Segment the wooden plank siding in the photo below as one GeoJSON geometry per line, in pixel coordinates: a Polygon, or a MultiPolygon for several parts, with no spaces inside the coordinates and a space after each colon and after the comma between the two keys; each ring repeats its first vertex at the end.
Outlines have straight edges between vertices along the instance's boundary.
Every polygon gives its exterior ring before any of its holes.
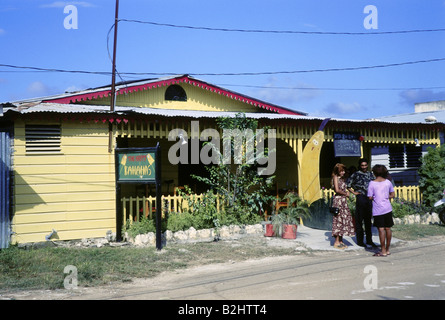
{"type": "Polygon", "coordinates": [[[56,123],[61,125],[61,152],[57,154],[36,154],[31,155],[26,153],[25,125],[38,122],[28,121],[16,121],[15,130],[14,179],[14,208],[13,229],[14,233],[13,242],[25,243],[30,242],[45,241],[45,236],[49,234],[53,229],[57,231],[56,239],[62,240],[89,237],[104,237],[109,229],[114,232],[116,228],[115,211],[115,193],[114,154],[108,153],[108,123],[95,124],[81,123],[77,121],[68,121],[56,123]]]}

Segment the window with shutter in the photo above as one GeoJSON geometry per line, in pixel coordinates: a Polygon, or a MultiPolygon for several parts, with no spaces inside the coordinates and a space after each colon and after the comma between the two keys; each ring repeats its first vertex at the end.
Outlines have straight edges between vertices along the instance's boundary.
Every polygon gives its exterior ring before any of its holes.
{"type": "Polygon", "coordinates": [[[421,164],[420,158],[422,157],[422,149],[421,147],[417,147],[414,145],[406,145],[406,167],[411,168],[418,168],[422,165],[421,164]]]}
{"type": "Polygon", "coordinates": [[[404,145],[390,145],[389,148],[389,167],[392,168],[403,168],[405,167],[404,154],[404,145]]]}
{"type": "Polygon", "coordinates": [[[36,154],[61,154],[61,129],[60,125],[26,125],[25,128],[26,152],[27,155],[36,154]]]}
{"type": "Polygon", "coordinates": [[[389,168],[418,168],[422,165],[420,159],[422,156],[422,147],[417,147],[413,145],[390,145],[389,148],[389,168]]]}

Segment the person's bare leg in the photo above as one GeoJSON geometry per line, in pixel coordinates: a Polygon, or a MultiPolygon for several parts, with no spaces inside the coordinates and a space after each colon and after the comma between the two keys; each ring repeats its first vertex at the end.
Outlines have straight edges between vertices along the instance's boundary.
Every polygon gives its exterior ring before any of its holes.
{"type": "Polygon", "coordinates": [[[386,246],[386,228],[378,228],[380,244],[381,244],[381,249],[380,253],[376,253],[375,255],[380,256],[380,255],[385,256],[387,255],[386,246]]]}
{"type": "Polygon", "coordinates": [[[392,232],[391,228],[385,228],[386,230],[386,254],[389,255],[390,253],[390,251],[389,250],[392,237],[392,232]]]}
{"type": "Polygon", "coordinates": [[[341,236],[335,236],[334,248],[335,247],[336,247],[340,245],[340,239],[339,241],[340,237],[341,236]]]}

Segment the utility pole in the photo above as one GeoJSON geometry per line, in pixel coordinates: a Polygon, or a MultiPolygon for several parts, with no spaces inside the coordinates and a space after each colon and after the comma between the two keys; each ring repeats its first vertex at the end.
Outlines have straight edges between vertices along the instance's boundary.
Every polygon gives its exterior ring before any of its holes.
{"type": "MultiPolygon", "coordinates": [[[[119,0],[116,0],[115,16],[114,31],[114,42],[113,49],[112,72],[112,76],[111,95],[110,112],[114,112],[115,108],[115,86],[116,64],[116,54],[117,40],[118,18],[119,0]]],[[[111,122],[109,124],[109,139],[108,152],[110,153],[112,152],[113,140],[113,126],[111,122]]]]}
{"type": "Polygon", "coordinates": [[[114,31],[114,42],[113,51],[112,72],[112,79],[111,96],[111,100],[110,111],[113,112],[115,108],[115,86],[116,66],[116,55],[117,39],[118,19],[119,0],[116,0],[115,18],[114,31]]]}

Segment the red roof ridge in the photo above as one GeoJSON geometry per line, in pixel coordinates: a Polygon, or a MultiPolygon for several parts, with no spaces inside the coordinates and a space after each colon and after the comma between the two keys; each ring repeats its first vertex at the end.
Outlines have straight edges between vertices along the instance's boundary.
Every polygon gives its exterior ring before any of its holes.
{"type": "MultiPolygon", "coordinates": [[[[274,112],[279,114],[306,115],[306,113],[293,110],[273,104],[262,101],[242,94],[199,80],[188,75],[181,75],[172,77],[157,79],[149,79],[138,81],[132,81],[130,85],[125,83],[117,85],[116,94],[125,94],[165,86],[169,86],[173,84],[177,84],[184,83],[202,88],[230,98],[236,100],[252,105],[270,112],[274,112]]],[[[57,103],[66,104],[101,98],[110,96],[111,92],[111,86],[109,87],[102,87],[84,90],[79,92],[65,94],[57,97],[48,97],[48,99],[42,99],[42,102],[57,103]]]]}

